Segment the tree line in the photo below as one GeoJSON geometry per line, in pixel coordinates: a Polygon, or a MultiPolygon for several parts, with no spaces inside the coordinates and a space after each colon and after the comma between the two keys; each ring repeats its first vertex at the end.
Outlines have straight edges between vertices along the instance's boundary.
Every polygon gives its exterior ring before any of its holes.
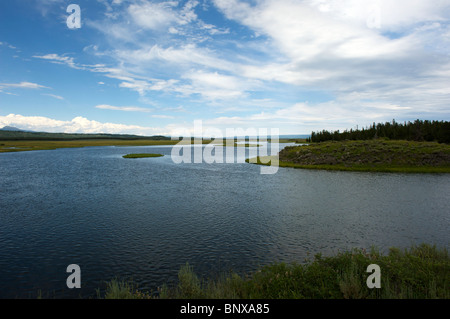
{"type": "Polygon", "coordinates": [[[41,140],[52,141],[95,140],[105,140],[109,139],[122,140],[171,140],[171,137],[161,136],[141,136],[137,135],[117,134],[98,134],[68,133],[52,133],[42,132],[16,131],[0,130],[0,140],[4,141],[8,140],[12,141],[23,140],[41,140]]]}
{"type": "Polygon", "coordinates": [[[407,121],[409,122],[399,123],[395,121],[375,124],[375,121],[372,126],[366,127],[347,130],[340,132],[339,130],[335,131],[330,131],[324,130],[316,132],[312,132],[311,137],[306,140],[310,142],[339,141],[348,140],[364,140],[381,138],[385,138],[393,140],[431,141],[436,141],[440,143],[450,143],[450,122],[446,121],[438,121],[420,120],[418,119],[413,122],[407,121]]]}

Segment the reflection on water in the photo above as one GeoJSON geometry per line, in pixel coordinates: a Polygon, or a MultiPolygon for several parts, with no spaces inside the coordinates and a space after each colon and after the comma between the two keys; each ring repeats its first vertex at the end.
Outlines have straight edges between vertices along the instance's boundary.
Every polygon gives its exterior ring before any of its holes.
{"type": "Polygon", "coordinates": [[[152,289],[175,279],[180,266],[189,261],[199,275],[211,276],[231,270],[241,273],[254,271],[258,266],[276,261],[304,261],[308,254],[323,253],[328,255],[347,248],[377,246],[384,250],[392,246],[406,247],[424,242],[448,247],[450,177],[446,175],[433,175],[332,172],[280,168],[276,175],[261,175],[259,166],[244,163],[226,164],[175,164],[171,158],[172,147],[102,147],[0,154],[0,298],[35,297],[39,290],[51,297],[95,297],[95,288],[104,287],[104,282],[115,277],[134,280],[142,289],[152,289]],[[66,286],[66,266],[77,263],[81,267],[82,289],[70,291],[66,286]],[[165,157],[131,160],[122,159],[122,154],[141,153],[162,153],[165,157]]]}

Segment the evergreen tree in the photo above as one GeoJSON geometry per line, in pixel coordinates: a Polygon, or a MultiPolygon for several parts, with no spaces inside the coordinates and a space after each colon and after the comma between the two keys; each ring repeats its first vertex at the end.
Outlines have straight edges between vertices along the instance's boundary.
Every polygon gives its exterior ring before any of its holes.
{"type": "Polygon", "coordinates": [[[359,129],[354,130],[352,129],[341,132],[339,130],[332,132],[325,130],[317,132],[312,132],[311,136],[309,139],[310,142],[336,141],[349,140],[365,140],[377,138],[386,138],[396,140],[430,141],[436,141],[440,143],[450,143],[450,122],[446,121],[431,121],[427,120],[423,121],[418,119],[412,122],[397,123],[394,118],[392,122],[380,123],[376,124],[375,121],[370,127],[359,129]]]}

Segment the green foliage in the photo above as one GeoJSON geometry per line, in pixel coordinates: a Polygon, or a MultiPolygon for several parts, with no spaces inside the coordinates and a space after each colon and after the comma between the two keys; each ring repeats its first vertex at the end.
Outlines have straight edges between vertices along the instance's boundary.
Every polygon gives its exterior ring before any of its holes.
{"type": "Polygon", "coordinates": [[[381,138],[393,140],[431,141],[436,141],[440,143],[450,143],[450,122],[444,121],[437,121],[419,120],[419,119],[413,122],[405,122],[402,124],[395,121],[375,124],[369,127],[354,130],[352,129],[341,132],[339,130],[332,132],[325,130],[318,132],[312,132],[309,142],[339,141],[348,140],[367,140],[381,138]]]}
{"type": "MultiPolygon", "coordinates": [[[[178,276],[178,284],[172,287],[165,285],[160,289],[159,298],[191,299],[196,298],[231,299],[235,298],[242,299],[397,299],[410,299],[414,298],[425,299],[433,298],[446,299],[450,298],[450,259],[446,249],[439,249],[434,246],[424,244],[403,250],[396,248],[391,248],[388,255],[383,255],[375,247],[368,251],[364,249],[355,249],[338,253],[334,256],[323,257],[319,254],[315,256],[314,260],[299,264],[274,263],[263,267],[251,275],[243,278],[235,273],[220,276],[215,280],[204,281],[199,279],[191,266],[187,263],[181,267],[178,276]],[[381,272],[381,289],[371,289],[367,287],[366,280],[370,274],[365,271],[370,264],[376,264],[380,266],[381,272]]],[[[114,281],[108,287],[106,297],[111,298],[137,298],[150,296],[134,290],[131,285],[114,281]]]]}
{"type": "Polygon", "coordinates": [[[186,263],[180,270],[178,274],[178,278],[179,282],[177,289],[177,295],[187,299],[192,299],[201,298],[202,294],[201,281],[193,271],[193,267],[186,263]]]}
{"type": "Polygon", "coordinates": [[[128,140],[153,140],[157,141],[164,140],[171,140],[171,137],[159,136],[141,136],[137,135],[115,134],[82,134],[60,133],[35,132],[19,131],[14,131],[0,130],[0,140],[45,140],[49,141],[76,140],[89,140],[96,139],[94,140],[105,139],[128,140]]]}
{"type": "Polygon", "coordinates": [[[432,142],[397,141],[377,140],[369,140],[365,141],[350,141],[313,143],[309,145],[287,147],[279,153],[280,163],[280,167],[291,167],[313,169],[346,170],[351,171],[405,172],[420,173],[446,173],[450,172],[450,145],[432,142]]]}
{"type": "Polygon", "coordinates": [[[150,299],[150,294],[141,292],[136,289],[136,287],[132,283],[124,281],[120,281],[117,279],[113,279],[112,281],[108,282],[105,294],[104,299],[150,299]]]}

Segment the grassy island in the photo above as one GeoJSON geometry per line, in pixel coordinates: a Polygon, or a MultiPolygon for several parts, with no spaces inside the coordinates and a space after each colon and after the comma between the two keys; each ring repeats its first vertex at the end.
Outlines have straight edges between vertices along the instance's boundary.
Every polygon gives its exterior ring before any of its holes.
{"type": "Polygon", "coordinates": [[[151,154],[143,153],[141,154],[132,154],[124,155],[123,158],[149,158],[162,157],[165,155],[159,154],[151,154]]]}
{"type": "MultiPolygon", "coordinates": [[[[450,173],[450,145],[446,144],[440,144],[436,142],[421,142],[397,140],[375,139],[374,140],[354,141],[330,141],[297,146],[292,146],[284,148],[279,154],[279,163],[280,167],[288,167],[310,169],[318,169],[352,171],[398,172],[413,173],[450,173]]],[[[257,164],[259,164],[267,162],[258,160],[257,164]]]]}

